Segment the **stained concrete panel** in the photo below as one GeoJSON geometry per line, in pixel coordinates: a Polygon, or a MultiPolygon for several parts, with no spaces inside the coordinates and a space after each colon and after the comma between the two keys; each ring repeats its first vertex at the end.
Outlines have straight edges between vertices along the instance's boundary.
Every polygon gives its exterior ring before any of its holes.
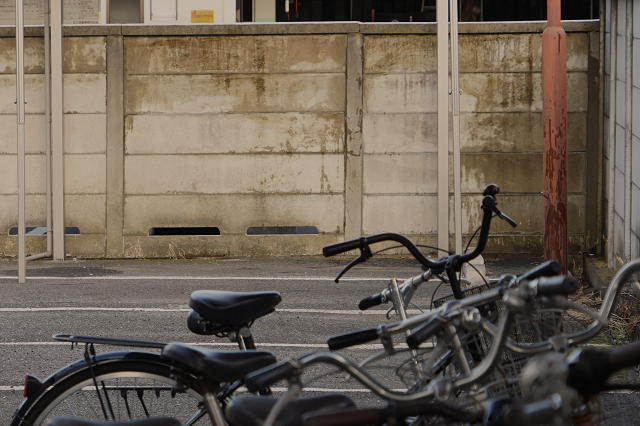
{"type": "Polygon", "coordinates": [[[65,252],[68,257],[90,258],[100,258],[105,256],[106,238],[106,234],[84,234],[80,235],[69,235],[65,236],[65,252]]]}
{"type": "MultiPolygon", "coordinates": [[[[461,180],[463,193],[480,193],[487,184],[494,183],[500,185],[502,193],[516,192],[520,193],[527,192],[540,193],[543,188],[543,167],[542,154],[463,154],[461,158],[461,180]]],[[[584,192],[585,159],[584,154],[568,154],[568,192],[584,192]]]]}
{"type": "Polygon", "coordinates": [[[364,156],[363,177],[363,190],[365,194],[437,194],[437,154],[406,153],[408,154],[377,154],[364,156]]]}
{"type": "MultiPolygon", "coordinates": [[[[459,53],[460,72],[498,72],[502,71],[517,72],[541,71],[541,37],[537,34],[489,34],[481,36],[468,34],[464,34],[459,37],[460,42],[459,53]]],[[[570,58],[570,50],[568,46],[567,51],[570,58]]]]}
{"type": "Polygon", "coordinates": [[[106,154],[66,154],[64,167],[65,177],[65,194],[104,194],[106,190],[106,154]]]}
{"type": "Polygon", "coordinates": [[[106,153],[106,114],[66,114],[64,117],[65,153],[106,153]]]}
{"type": "Polygon", "coordinates": [[[254,112],[303,112],[314,111],[336,112],[344,110],[345,100],[345,86],[344,75],[336,74],[317,74],[257,75],[230,76],[215,75],[131,76],[125,78],[125,114],[144,113],[231,113],[254,112]]]}
{"type": "MultiPolygon", "coordinates": [[[[542,152],[543,144],[543,132],[542,113],[534,112],[508,113],[478,113],[472,114],[468,113],[460,115],[460,135],[461,151],[466,152],[542,152]]],[[[587,137],[587,112],[567,113],[567,146],[569,151],[584,151],[587,137]]]]}
{"type": "MultiPolygon", "coordinates": [[[[45,159],[44,154],[34,154],[25,156],[25,168],[28,172],[28,177],[25,181],[26,191],[27,194],[45,194],[45,159]]],[[[0,194],[17,194],[17,155],[6,155],[0,155],[0,182],[3,182],[0,186],[0,194]]]]}
{"type": "MultiPolygon", "coordinates": [[[[25,147],[26,153],[45,153],[45,128],[44,115],[32,114],[25,115],[25,147]]],[[[13,114],[0,114],[0,154],[17,154],[17,118],[15,113],[13,114]]]]}
{"type": "Polygon", "coordinates": [[[406,114],[364,114],[363,119],[363,144],[365,153],[414,153],[437,152],[437,114],[422,114],[408,113],[406,114]]]}
{"type": "Polygon", "coordinates": [[[150,227],[198,227],[207,226],[220,228],[221,235],[232,234],[245,234],[248,227],[253,226],[317,226],[319,233],[338,233],[343,232],[344,199],[342,194],[332,195],[289,194],[285,195],[259,194],[239,194],[235,195],[185,195],[131,196],[125,198],[124,235],[147,235],[150,227]]]}
{"type": "Polygon", "coordinates": [[[421,195],[373,195],[363,197],[363,231],[365,235],[383,232],[395,232],[403,234],[424,234],[435,233],[437,229],[437,197],[421,195]]]}
{"type": "Polygon", "coordinates": [[[66,226],[74,226],[79,228],[81,234],[89,233],[98,234],[104,233],[106,216],[105,210],[106,196],[102,194],[91,195],[79,194],[65,194],[65,218],[66,226]]]}
{"type": "Polygon", "coordinates": [[[189,37],[129,37],[125,39],[125,74],[177,74],[208,73],[236,73],[345,72],[346,34],[330,34],[328,35],[311,35],[232,37],[211,36],[189,37]]]}
{"type": "Polygon", "coordinates": [[[236,258],[246,258],[264,256],[266,248],[272,256],[321,256],[323,246],[344,240],[342,235],[331,234],[313,235],[258,236],[235,235],[211,236],[187,236],[165,237],[130,236],[123,236],[124,256],[128,258],[162,258],[179,259],[195,257],[236,258]]]}
{"type": "Polygon", "coordinates": [[[64,76],[64,103],[63,107],[65,113],[106,113],[106,74],[68,74],[64,76]]]}
{"type": "MultiPolygon", "coordinates": [[[[511,194],[505,195],[501,193],[497,197],[501,211],[517,222],[518,226],[514,228],[505,222],[496,217],[492,220],[490,236],[494,234],[525,234],[542,233],[544,229],[544,198],[539,194],[511,194]]],[[[585,205],[584,194],[572,194],[567,197],[567,229],[570,234],[584,233],[585,223],[585,205]]],[[[482,195],[463,195],[462,199],[463,219],[463,234],[472,234],[481,223],[482,217],[481,203],[482,195]]],[[[450,229],[453,229],[453,216],[450,220],[450,229]]]]}
{"type": "MultiPolygon", "coordinates": [[[[25,97],[27,101],[25,108],[25,114],[44,113],[44,76],[31,74],[25,76],[24,80],[25,84],[25,97]]],[[[16,98],[16,80],[15,75],[5,74],[0,74],[0,114],[16,114],[16,106],[14,102],[16,98]]]]}
{"type": "Polygon", "coordinates": [[[397,113],[414,112],[433,113],[437,111],[436,75],[432,73],[426,74],[399,74],[365,75],[363,91],[364,95],[364,113],[397,113]]]}
{"type": "MultiPolygon", "coordinates": [[[[64,73],[84,73],[105,72],[106,66],[106,58],[105,37],[64,37],[64,73]]],[[[44,46],[41,38],[27,37],[24,40],[24,72],[28,74],[44,74],[44,46]]],[[[15,74],[16,65],[15,46],[15,38],[0,38],[0,74],[15,74]]]]}
{"type": "Polygon", "coordinates": [[[432,35],[371,35],[364,37],[363,67],[365,73],[414,73],[435,72],[437,68],[437,52],[436,37],[432,35]]]}
{"type": "MultiPolygon", "coordinates": [[[[461,73],[460,78],[460,85],[462,92],[460,106],[460,112],[510,112],[542,111],[542,80],[541,73],[461,73]]],[[[567,73],[567,112],[574,112],[587,111],[588,98],[587,87],[587,73],[567,73]]]]}
{"type": "MultiPolygon", "coordinates": [[[[105,127],[106,117],[102,114],[66,114],[64,120],[65,142],[65,152],[80,153],[89,153],[104,152],[106,133],[105,127]]],[[[28,154],[45,152],[45,128],[44,115],[34,114],[28,114],[25,118],[25,149],[28,154]]],[[[0,114],[0,154],[17,154],[17,130],[16,115],[0,114]]]]}
{"type": "MultiPolygon", "coordinates": [[[[0,197],[0,235],[7,235],[11,227],[16,227],[18,220],[18,198],[17,194],[10,195],[8,194],[2,194],[0,197]]],[[[28,194],[25,198],[25,218],[26,226],[46,226],[46,202],[45,195],[28,194]]]]}
{"type": "Polygon", "coordinates": [[[254,114],[174,115],[170,117],[157,115],[134,115],[126,117],[126,129],[125,138],[126,152],[130,154],[153,153],[173,154],[210,153],[264,153],[285,152],[289,153],[304,152],[341,152],[343,148],[344,132],[344,115],[340,113],[286,113],[284,114],[254,114]]]}
{"type": "MultiPolygon", "coordinates": [[[[64,103],[63,107],[65,113],[106,113],[106,80],[104,74],[64,74],[64,103]]],[[[44,75],[29,74],[25,76],[25,96],[28,101],[24,111],[28,114],[43,114],[45,109],[44,100],[44,75]]],[[[0,75],[0,114],[16,114],[16,107],[14,102],[16,98],[15,75],[0,75]]]]}
{"type": "Polygon", "coordinates": [[[313,154],[309,155],[284,155],[146,155],[126,156],[125,161],[125,194],[136,194],[203,193],[207,194],[226,193],[321,193],[344,192],[344,157],[338,154],[332,155],[313,154]]]}

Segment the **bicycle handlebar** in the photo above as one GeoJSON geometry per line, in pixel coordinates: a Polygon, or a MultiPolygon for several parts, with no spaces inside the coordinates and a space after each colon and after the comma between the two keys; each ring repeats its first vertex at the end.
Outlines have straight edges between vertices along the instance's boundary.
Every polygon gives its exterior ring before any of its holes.
{"type": "Polygon", "coordinates": [[[537,287],[537,294],[542,296],[565,295],[573,294],[578,289],[578,282],[573,276],[558,276],[556,277],[541,277],[535,280],[537,287]]]}
{"type": "Polygon", "coordinates": [[[286,379],[293,376],[298,368],[289,358],[279,363],[274,364],[249,374],[245,379],[245,387],[251,392],[258,392],[264,390],[272,384],[284,379],[286,379]]]}
{"type": "Polygon", "coordinates": [[[383,303],[384,300],[381,292],[373,295],[365,297],[361,299],[358,305],[358,308],[363,311],[375,306],[377,306],[383,303]]]}
{"type": "Polygon", "coordinates": [[[535,279],[539,277],[547,276],[547,277],[559,275],[561,272],[561,266],[558,261],[554,259],[555,260],[550,260],[526,272],[518,277],[518,282],[535,279]]]}
{"type": "Polygon", "coordinates": [[[330,350],[337,350],[366,343],[372,341],[377,340],[379,337],[378,328],[370,328],[346,333],[330,337],[326,340],[330,350]]]}
{"type": "Polygon", "coordinates": [[[500,192],[497,185],[492,184],[485,187],[483,193],[484,197],[482,202],[483,216],[480,234],[477,245],[471,253],[443,257],[435,262],[424,255],[411,240],[402,235],[394,233],[385,233],[377,234],[367,237],[362,237],[328,245],[323,247],[323,256],[329,257],[357,249],[361,250],[361,256],[349,264],[336,278],[336,282],[345,272],[356,264],[367,260],[372,255],[369,248],[370,244],[385,241],[394,241],[401,244],[426,268],[434,270],[442,270],[451,267],[459,271],[462,264],[476,258],[484,250],[488,237],[491,221],[493,214],[508,222],[511,226],[516,227],[517,223],[501,212],[497,207],[495,196],[500,192]]]}
{"type": "Polygon", "coordinates": [[[609,350],[587,349],[578,350],[576,354],[572,354],[573,361],[569,365],[569,375],[567,380],[568,384],[584,394],[595,394],[606,389],[607,385],[606,381],[612,374],[621,369],[640,365],[640,342],[634,342],[609,350]]]}

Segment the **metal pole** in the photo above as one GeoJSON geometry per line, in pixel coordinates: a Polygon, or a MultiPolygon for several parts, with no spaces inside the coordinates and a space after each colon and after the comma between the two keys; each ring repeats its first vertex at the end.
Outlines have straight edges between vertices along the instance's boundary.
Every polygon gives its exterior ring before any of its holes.
{"type": "Polygon", "coordinates": [[[17,94],[16,98],[17,114],[17,153],[18,207],[18,283],[26,283],[26,265],[25,258],[26,252],[25,229],[25,122],[25,101],[24,78],[24,17],[23,0],[16,0],[16,86],[17,94]]]}
{"type": "Polygon", "coordinates": [[[447,0],[437,0],[436,7],[437,29],[437,100],[438,107],[437,118],[438,150],[438,182],[437,186],[438,210],[437,228],[438,232],[438,248],[449,250],[449,166],[448,153],[449,149],[448,132],[449,123],[448,94],[448,5],[447,0]]]}
{"type": "Polygon", "coordinates": [[[46,224],[47,236],[46,234],[47,247],[46,252],[26,257],[27,261],[51,257],[52,253],[52,219],[51,172],[51,79],[50,75],[51,71],[51,66],[50,62],[51,54],[50,31],[50,12],[51,14],[50,0],[45,0],[44,31],[45,75],[45,143],[46,191],[46,224]]]}
{"type": "Polygon", "coordinates": [[[631,213],[632,169],[632,104],[633,82],[633,1],[627,0],[626,5],[626,49],[625,72],[625,100],[626,104],[625,125],[625,196],[624,219],[624,261],[628,263],[631,259],[631,224],[632,220],[631,213]]]}
{"type": "Polygon", "coordinates": [[[53,247],[53,260],[64,260],[65,256],[64,184],[64,144],[63,121],[63,21],[63,9],[62,0],[53,0],[51,6],[51,77],[52,81],[51,120],[52,181],[53,247]]]}
{"type": "Polygon", "coordinates": [[[548,26],[544,31],[542,37],[542,60],[544,148],[543,152],[544,182],[543,188],[544,204],[544,251],[545,259],[557,259],[562,267],[563,273],[567,272],[567,145],[566,126],[567,120],[566,105],[566,35],[561,26],[560,0],[548,0],[547,5],[548,26]]]}
{"type": "Polygon", "coordinates": [[[612,0],[611,5],[611,31],[610,60],[609,111],[609,151],[608,155],[609,165],[608,175],[607,214],[607,257],[608,267],[613,269],[615,265],[614,238],[614,228],[615,224],[614,217],[615,195],[615,162],[616,140],[616,86],[617,62],[616,58],[617,52],[617,38],[618,4],[617,0],[612,0]]]}
{"type": "Polygon", "coordinates": [[[462,252],[462,218],[461,195],[461,157],[460,134],[460,90],[459,86],[458,27],[458,0],[450,0],[451,44],[451,80],[453,140],[453,166],[454,188],[454,218],[455,240],[455,252],[461,254],[462,252]]]}

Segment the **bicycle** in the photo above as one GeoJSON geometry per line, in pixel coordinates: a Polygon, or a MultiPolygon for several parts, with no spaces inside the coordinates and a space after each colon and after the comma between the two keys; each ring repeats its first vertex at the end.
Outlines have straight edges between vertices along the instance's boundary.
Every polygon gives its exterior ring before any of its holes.
{"type": "Polygon", "coordinates": [[[255,320],[274,311],[281,300],[280,294],[275,292],[242,293],[219,291],[195,291],[191,296],[189,304],[192,309],[187,320],[188,327],[194,333],[228,338],[238,344],[239,351],[219,351],[180,344],[68,335],[55,335],[54,339],[72,343],[72,347],[81,343],[85,345],[84,358],[61,369],[42,381],[30,375],[25,376],[25,399],[13,416],[12,426],[36,426],[42,424],[46,418],[64,414],[76,416],[93,416],[114,420],[120,418],[149,417],[153,410],[179,417],[188,425],[203,424],[207,411],[214,416],[222,416],[216,398],[224,400],[242,385],[241,379],[249,372],[276,362],[276,358],[271,352],[255,350],[255,344],[250,328],[255,320]],[[96,354],[94,344],[102,344],[161,349],[163,354],[135,351],[96,354]],[[167,413],[168,407],[173,407],[180,412],[167,413]]]}
{"type": "MultiPolygon", "coordinates": [[[[198,424],[208,413],[214,424],[225,424],[221,407],[242,386],[242,375],[276,361],[272,354],[267,352],[236,353],[215,351],[190,347],[185,345],[68,335],[57,335],[53,338],[74,344],[85,343],[85,358],[62,369],[42,382],[28,375],[25,382],[25,400],[14,416],[12,426],[39,425],[46,418],[57,414],[56,407],[70,406],[72,396],[82,400],[78,405],[90,407],[90,414],[114,420],[118,417],[110,394],[115,394],[121,413],[131,419],[137,415],[148,416],[151,410],[144,394],[155,395],[154,408],[165,405],[179,407],[181,417],[186,424],[198,424]],[[163,349],[162,356],[143,352],[119,352],[96,355],[93,344],[106,344],[163,349]],[[83,401],[86,395],[92,395],[93,405],[83,401]],[[93,392],[82,390],[91,387],[95,388],[93,392]],[[216,372],[203,374],[204,370],[216,372]]],[[[256,349],[249,329],[254,320],[272,311],[281,299],[278,293],[193,292],[190,305],[194,310],[188,316],[189,329],[199,334],[215,334],[220,337],[227,337],[238,343],[240,349],[256,349]]],[[[496,185],[489,185],[485,190],[483,205],[484,211],[479,244],[472,254],[446,257],[435,262],[427,258],[405,237],[395,234],[381,234],[401,241],[417,257],[423,267],[455,273],[465,260],[471,259],[481,252],[488,237],[490,223],[493,213],[513,223],[495,207],[495,195],[500,191],[496,185]]],[[[380,235],[358,240],[357,245],[366,256],[368,245],[380,235]]],[[[344,250],[354,243],[349,241],[326,247],[325,250],[344,250]]],[[[73,410],[73,415],[81,414],[78,408],[73,410]]],[[[453,287],[455,293],[459,292],[459,285],[453,287]]],[[[358,262],[353,262],[342,273],[358,262]]]]}
{"type": "MultiPolygon", "coordinates": [[[[440,376],[412,393],[394,391],[380,382],[365,369],[344,356],[333,352],[315,352],[286,360],[251,374],[245,381],[250,390],[285,379],[289,381],[289,390],[279,404],[275,404],[272,412],[258,423],[249,423],[244,426],[271,426],[278,415],[278,411],[296,398],[301,389],[300,375],[311,365],[325,363],[335,366],[348,373],[368,389],[385,400],[398,404],[420,405],[426,401],[444,402],[454,398],[457,403],[462,392],[477,404],[467,408],[467,413],[487,409],[476,406],[495,399],[485,389],[491,374],[505,350],[530,356],[553,352],[566,355],[568,347],[590,341],[604,326],[612,306],[622,288],[621,284],[640,270],[640,259],[624,265],[616,275],[609,286],[599,313],[576,304],[556,294],[567,294],[576,289],[578,283],[563,277],[517,283],[514,277],[508,284],[470,298],[449,302],[432,312],[416,316],[397,323],[338,336],[342,344],[358,344],[377,339],[384,341],[392,334],[399,334],[412,330],[407,339],[408,345],[414,348],[433,335],[438,334],[442,342],[443,332],[457,320],[467,319],[466,325],[472,325],[489,333],[493,338],[490,348],[484,359],[471,369],[456,376],[440,376]],[[531,344],[516,342],[508,335],[517,313],[523,310],[531,311],[551,305],[563,309],[577,309],[595,320],[584,330],[566,335],[562,334],[531,344]],[[477,311],[477,307],[501,299],[505,305],[497,325],[478,315],[464,315],[477,311]],[[434,328],[434,320],[442,324],[434,328]]],[[[233,418],[233,412],[251,411],[255,397],[235,398],[227,408],[227,417],[233,418]]],[[[537,394],[531,403],[540,402],[542,397],[555,398],[555,416],[566,416],[566,411],[558,412],[560,405],[553,395],[537,394]]],[[[460,361],[467,357],[459,344],[454,344],[455,354],[460,361]]],[[[558,386],[551,386],[547,388],[557,392],[558,386]]],[[[531,386],[525,383],[525,393],[531,386]]],[[[536,378],[539,374],[527,375],[536,378]]]]}

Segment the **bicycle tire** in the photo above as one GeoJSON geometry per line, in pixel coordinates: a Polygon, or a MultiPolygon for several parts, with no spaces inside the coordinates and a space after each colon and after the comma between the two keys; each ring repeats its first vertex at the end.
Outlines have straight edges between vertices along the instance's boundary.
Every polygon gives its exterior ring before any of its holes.
{"type": "Polygon", "coordinates": [[[201,404],[203,398],[197,382],[190,383],[188,387],[178,392],[175,389],[174,371],[170,365],[142,361],[120,360],[83,369],[72,374],[50,387],[35,403],[27,413],[22,424],[32,426],[40,426],[46,423],[47,419],[58,416],[66,416],[113,421],[131,420],[150,417],[174,417],[179,419],[182,425],[196,426],[210,424],[208,417],[201,404]],[[102,403],[100,403],[94,382],[94,376],[100,388],[102,403]]]}

